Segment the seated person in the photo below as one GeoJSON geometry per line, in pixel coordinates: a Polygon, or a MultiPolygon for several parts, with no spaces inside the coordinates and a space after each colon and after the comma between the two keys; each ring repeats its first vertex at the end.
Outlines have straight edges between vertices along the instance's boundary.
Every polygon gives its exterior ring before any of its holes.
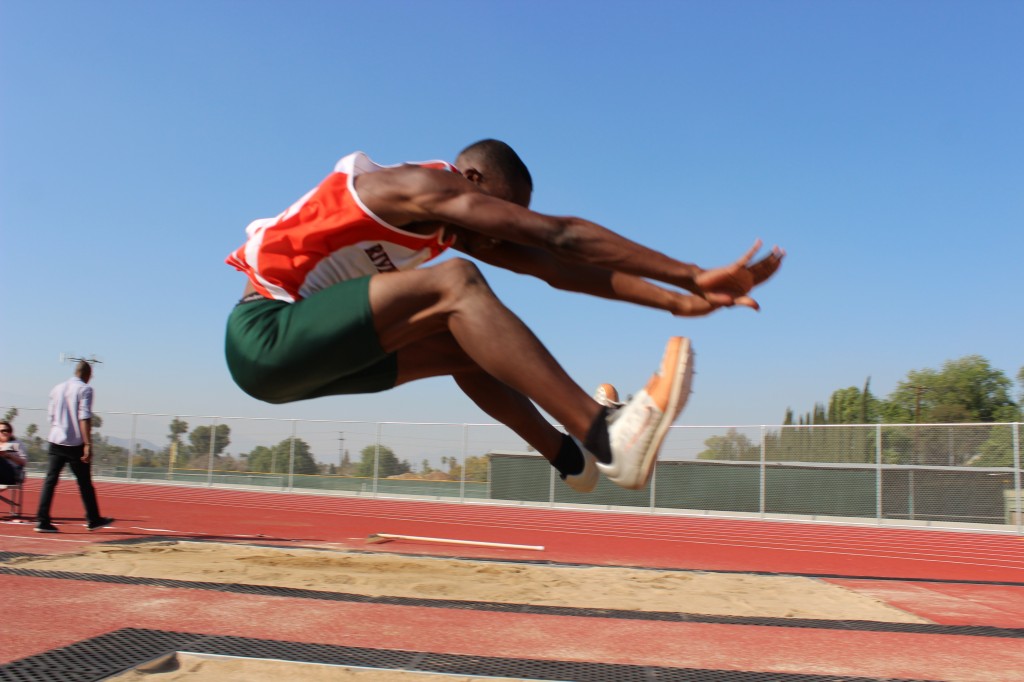
{"type": "Polygon", "coordinates": [[[21,482],[23,475],[23,470],[27,462],[22,443],[14,436],[12,425],[7,421],[0,421],[0,485],[15,485],[21,482]]]}

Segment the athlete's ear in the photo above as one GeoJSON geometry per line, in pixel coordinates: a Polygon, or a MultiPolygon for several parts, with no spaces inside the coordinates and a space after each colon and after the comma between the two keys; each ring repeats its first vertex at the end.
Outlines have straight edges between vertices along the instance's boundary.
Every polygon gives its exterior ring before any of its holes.
{"type": "Polygon", "coordinates": [[[471,167],[472,168],[460,169],[463,176],[468,180],[479,187],[483,181],[483,176],[481,172],[476,169],[471,167]]]}

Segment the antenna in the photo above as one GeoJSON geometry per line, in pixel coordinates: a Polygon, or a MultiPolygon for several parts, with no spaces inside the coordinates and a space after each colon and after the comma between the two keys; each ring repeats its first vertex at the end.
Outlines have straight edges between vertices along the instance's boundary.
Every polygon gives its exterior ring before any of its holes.
{"type": "Polygon", "coordinates": [[[102,364],[103,361],[94,355],[88,357],[80,356],[70,352],[61,352],[59,358],[60,364],[77,363],[83,361],[89,363],[90,365],[97,364],[102,364]]]}

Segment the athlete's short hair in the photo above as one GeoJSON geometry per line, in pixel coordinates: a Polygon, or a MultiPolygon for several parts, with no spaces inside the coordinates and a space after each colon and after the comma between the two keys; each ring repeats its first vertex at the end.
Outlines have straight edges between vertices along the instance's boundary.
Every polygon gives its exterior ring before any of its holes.
{"type": "Polygon", "coordinates": [[[469,145],[459,153],[459,157],[466,158],[490,167],[497,170],[504,175],[507,181],[514,186],[521,187],[532,193],[533,185],[532,177],[527,167],[520,157],[507,143],[494,139],[484,139],[469,145]]]}

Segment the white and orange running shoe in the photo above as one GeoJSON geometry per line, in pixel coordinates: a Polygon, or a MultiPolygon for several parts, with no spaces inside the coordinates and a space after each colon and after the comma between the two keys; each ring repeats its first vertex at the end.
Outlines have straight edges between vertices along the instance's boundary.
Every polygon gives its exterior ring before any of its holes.
{"type": "Polygon", "coordinates": [[[683,337],[673,337],[668,340],[659,371],[653,375],[644,388],[610,416],[608,431],[612,460],[608,465],[594,459],[595,468],[609,480],[623,488],[638,490],[646,486],[653,472],[660,448],[672,424],[681,412],[691,391],[694,363],[690,340],[683,337]]]}

